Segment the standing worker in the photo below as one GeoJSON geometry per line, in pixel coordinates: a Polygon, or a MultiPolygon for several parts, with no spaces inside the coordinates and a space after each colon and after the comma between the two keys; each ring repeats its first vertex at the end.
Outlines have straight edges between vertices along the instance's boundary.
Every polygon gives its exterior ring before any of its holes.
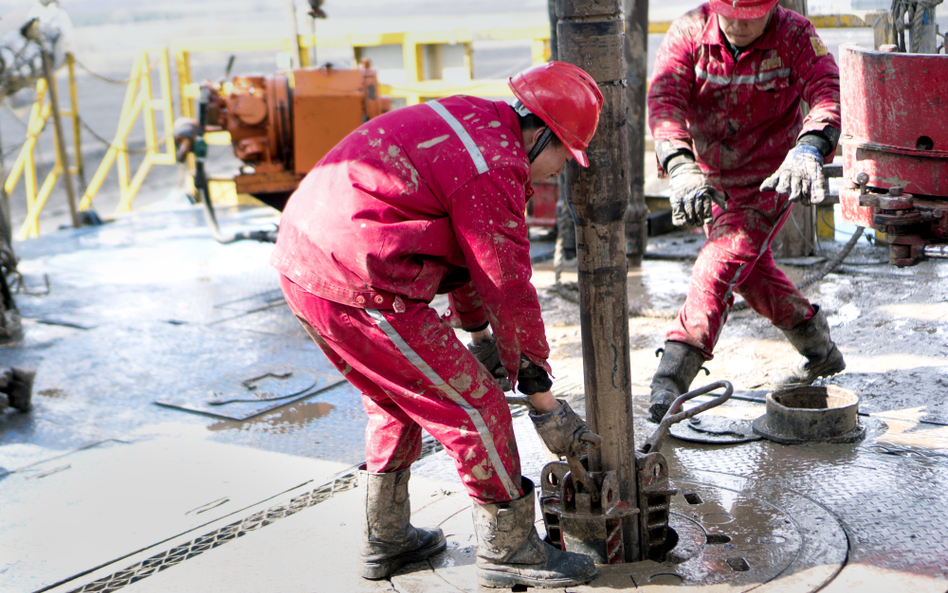
{"type": "Polygon", "coordinates": [[[837,65],[807,18],[777,6],[777,0],[713,0],[675,20],[659,48],[648,98],[649,122],[659,163],[670,179],[673,220],[678,225],[704,226],[708,239],[695,264],[688,296],[673,328],[668,332],[660,365],[651,382],[650,415],[658,423],[678,395],[687,391],[704,361],[710,359],[737,292],[753,309],[779,327],[803,358],[774,383],[778,389],[807,384],[845,369],[844,358],[831,339],[825,312],[810,303],[775,264],[770,244],[789,214],[791,203],[818,204],[825,199],[822,166],[825,158],[832,158],[840,133],[839,75],[837,65]],[[808,116],[801,115],[801,100],[809,106],[808,116]]]}
{"type": "Polygon", "coordinates": [[[509,80],[517,104],[458,95],[392,111],[363,124],[326,155],[304,179],[285,207],[271,264],[282,274],[281,285],[289,306],[334,366],[360,391],[369,420],[366,432],[366,468],[361,474],[365,511],[362,532],[362,577],[384,579],[404,563],[426,559],[446,549],[441,529],[418,529],[409,524],[408,482],[410,467],[420,454],[422,427],[435,437],[452,457],[473,503],[479,584],[490,587],[565,586],[591,581],[597,573],[591,558],[564,552],[540,541],[534,527],[534,485],[520,474],[520,462],[508,406],[499,382],[514,386],[530,400],[532,419],[542,440],[555,454],[577,456],[602,440],[562,401],[552,397],[548,347],[531,269],[525,210],[533,182],[557,176],[571,157],[587,167],[585,151],[597,127],[603,98],[593,78],[576,66],[552,61],[525,71],[509,80]],[[441,318],[429,304],[437,293],[449,295],[450,309],[441,318]],[[471,332],[473,343],[466,348],[457,338],[452,326],[471,332]]]}

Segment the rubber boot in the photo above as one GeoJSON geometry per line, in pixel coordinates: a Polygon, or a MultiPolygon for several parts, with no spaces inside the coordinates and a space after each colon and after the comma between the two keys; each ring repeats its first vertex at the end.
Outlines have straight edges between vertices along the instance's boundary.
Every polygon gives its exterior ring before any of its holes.
{"type": "Polygon", "coordinates": [[[688,391],[692,382],[705,361],[703,354],[690,346],[680,342],[666,341],[663,354],[658,368],[651,382],[650,409],[650,419],[658,424],[663,418],[671,405],[678,396],[688,391]]]}
{"type": "Polygon", "coordinates": [[[36,370],[32,368],[25,368],[13,367],[2,371],[3,375],[0,379],[0,392],[6,394],[10,406],[22,412],[29,412],[32,408],[32,391],[36,370]]]}
{"type": "Polygon", "coordinates": [[[372,580],[384,579],[406,563],[421,561],[444,551],[447,546],[442,530],[438,527],[425,529],[413,527],[410,523],[410,506],[408,490],[410,467],[396,472],[382,473],[360,472],[360,485],[363,491],[364,513],[362,519],[361,577],[372,580]]]}
{"type": "Polygon", "coordinates": [[[808,385],[818,378],[834,375],[844,370],[846,365],[842,354],[830,337],[829,327],[824,311],[817,305],[813,305],[816,312],[810,319],[792,329],[782,330],[792,345],[803,357],[784,374],[773,381],[776,390],[808,385]]]}
{"type": "Polygon", "coordinates": [[[512,588],[518,585],[533,587],[564,587],[585,584],[596,577],[597,571],[592,559],[584,555],[562,551],[542,541],[535,530],[534,485],[529,479],[520,478],[524,494],[521,498],[507,502],[483,505],[475,503],[473,507],[474,527],[478,542],[476,566],[479,586],[494,588],[512,588]]]}

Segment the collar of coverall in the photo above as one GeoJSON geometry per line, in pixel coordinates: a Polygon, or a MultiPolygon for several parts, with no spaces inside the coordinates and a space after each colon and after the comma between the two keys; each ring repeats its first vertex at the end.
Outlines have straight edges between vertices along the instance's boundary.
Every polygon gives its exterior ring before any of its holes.
{"type": "MultiPolygon", "coordinates": [[[[776,6],[769,22],[762,35],[749,46],[747,50],[755,49],[768,50],[777,48],[777,34],[778,24],[783,18],[782,12],[783,8],[776,6]]],[[[707,21],[700,40],[701,44],[718,45],[727,48],[727,43],[723,33],[720,29],[716,13],[710,10],[710,6],[706,4],[702,9],[705,13],[707,21]]]]}

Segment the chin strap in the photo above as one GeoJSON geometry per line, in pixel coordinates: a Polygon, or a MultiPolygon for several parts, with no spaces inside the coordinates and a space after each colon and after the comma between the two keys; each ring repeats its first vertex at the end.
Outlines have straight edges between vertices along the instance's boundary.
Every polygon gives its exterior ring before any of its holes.
{"type": "Polygon", "coordinates": [[[553,131],[547,126],[541,134],[528,155],[529,162],[532,163],[553,138],[553,131]]]}

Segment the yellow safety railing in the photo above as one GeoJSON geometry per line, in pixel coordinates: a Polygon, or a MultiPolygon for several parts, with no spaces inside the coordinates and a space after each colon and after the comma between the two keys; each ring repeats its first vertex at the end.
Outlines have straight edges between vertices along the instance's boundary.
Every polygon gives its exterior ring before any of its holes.
{"type": "Polygon", "coordinates": [[[361,59],[364,48],[385,45],[401,45],[406,78],[405,82],[380,85],[382,92],[393,97],[404,98],[409,106],[428,99],[460,94],[487,96],[508,96],[510,92],[505,80],[473,79],[472,45],[473,41],[495,41],[526,40],[531,42],[532,62],[538,64],[547,61],[550,54],[549,43],[550,33],[548,25],[479,29],[458,28],[449,30],[388,33],[306,36],[299,36],[300,63],[309,64],[309,50],[315,47],[352,47],[357,62],[361,59]],[[424,50],[425,46],[452,45],[463,44],[466,50],[465,61],[467,80],[426,80],[424,76],[424,50]]]}
{"type": "MultiPolygon", "coordinates": [[[[231,38],[214,38],[174,41],[171,46],[179,73],[179,90],[182,101],[180,113],[184,117],[196,117],[193,101],[199,97],[199,85],[193,82],[191,76],[190,57],[193,52],[214,51],[259,51],[271,50],[296,54],[302,67],[311,66],[310,54],[313,47],[352,47],[356,62],[361,59],[364,48],[391,45],[401,45],[406,79],[403,83],[382,85],[382,92],[391,96],[405,99],[407,104],[412,105],[427,99],[459,94],[487,96],[508,96],[509,91],[505,80],[473,79],[473,66],[471,58],[471,42],[478,41],[530,40],[533,63],[542,63],[549,58],[549,27],[542,26],[478,29],[459,28],[450,30],[379,33],[353,33],[337,35],[299,36],[295,45],[289,37],[231,38]],[[424,48],[428,46],[461,44],[465,47],[467,79],[458,81],[426,80],[424,76],[424,48]]],[[[207,137],[208,143],[215,144],[230,142],[224,138],[207,137]]]]}
{"type": "MultiPolygon", "coordinates": [[[[367,48],[388,45],[401,46],[406,81],[382,86],[383,93],[403,100],[410,105],[429,99],[458,94],[485,96],[507,96],[509,92],[505,80],[473,79],[472,43],[476,41],[530,41],[533,64],[549,60],[549,26],[539,26],[478,29],[458,28],[448,30],[331,35],[284,37],[194,39],[175,41],[170,47],[177,66],[181,116],[195,117],[194,99],[199,98],[199,85],[192,81],[190,59],[192,52],[213,51],[278,51],[296,55],[302,67],[310,66],[310,52],[315,47],[351,47],[357,62],[367,48]],[[464,45],[466,78],[459,80],[433,80],[425,78],[425,51],[428,46],[464,45]]],[[[116,213],[128,212],[145,178],[154,165],[176,165],[172,128],[173,109],[168,51],[165,47],[138,51],[114,139],[82,198],[78,209],[88,210],[112,167],[116,166],[121,194],[116,213]],[[127,140],[140,116],[144,125],[146,141],[145,156],[134,176],[130,176],[127,140]],[[154,95],[152,76],[156,69],[161,93],[157,99],[154,95]],[[157,111],[162,112],[163,136],[159,138],[157,128],[157,111]],[[150,64],[152,56],[157,56],[157,69],[150,64]]],[[[19,234],[20,239],[39,234],[39,215],[64,168],[57,153],[55,165],[38,190],[33,152],[39,136],[51,114],[50,104],[46,101],[47,82],[41,79],[37,85],[37,100],[31,111],[26,140],[4,186],[9,196],[21,177],[25,178],[28,214],[19,234]]],[[[821,15],[809,17],[816,28],[869,28],[886,12],[879,12],[860,17],[853,15],[821,15]]],[[[73,119],[76,165],[68,167],[72,174],[83,171],[79,136],[80,122],[77,105],[73,55],[67,53],[71,109],[61,113],[73,119]]],[[[225,131],[206,135],[209,144],[230,144],[229,136],[225,131]]],[[[666,33],[671,23],[654,21],[649,23],[649,34],[666,33]]]]}
{"type": "MultiPolygon", "coordinates": [[[[82,169],[82,159],[80,143],[78,108],[73,55],[67,52],[66,57],[71,102],[69,110],[60,109],[61,116],[72,118],[73,124],[75,166],[62,163],[58,149],[54,151],[55,157],[54,165],[45,178],[41,187],[37,188],[35,148],[49,118],[52,112],[51,103],[48,98],[49,86],[46,78],[40,78],[36,85],[36,100],[32,107],[27,125],[26,139],[11,170],[3,184],[7,196],[15,190],[21,176],[24,177],[27,206],[27,215],[17,235],[18,240],[39,236],[39,217],[55,185],[68,165],[70,174],[78,174],[82,169]]],[[[59,142],[53,126],[53,143],[59,142]]]]}
{"type": "Polygon", "coordinates": [[[104,157],[83,196],[79,206],[80,210],[88,209],[114,164],[117,170],[120,192],[120,200],[115,213],[131,212],[133,200],[150,169],[155,165],[176,165],[174,142],[172,135],[173,123],[173,110],[169,60],[166,48],[140,49],[135,59],[119,119],[118,129],[104,157]],[[144,127],[146,145],[144,158],[134,176],[130,179],[127,140],[140,116],[144,127]],[[157,56],[157,68],[161,97],[155,98],[153,90],[151,56],[157,56]],[[164,136],[159,139],[156,127],[156,111],[161,111],[164,136]]]}

